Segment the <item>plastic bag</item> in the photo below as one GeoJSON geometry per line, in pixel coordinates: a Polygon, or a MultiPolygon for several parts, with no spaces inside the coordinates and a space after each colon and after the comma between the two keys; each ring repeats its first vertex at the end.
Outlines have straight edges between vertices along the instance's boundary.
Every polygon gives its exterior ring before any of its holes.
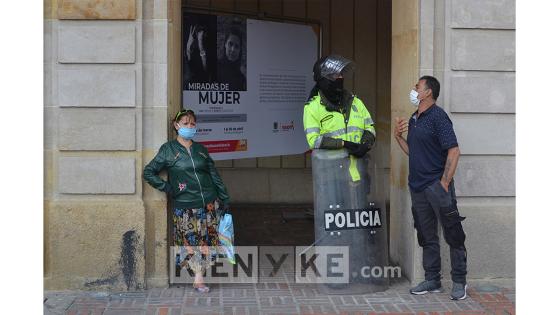
{"type": "Polygon", "coordinates": [[[235,264],[235,258],[234,239],[234,235],[233,220],[231,214],[225,213],[221,219],[218,228],[218,234],[222,253],[225,254],[228,260],[231,264],[235,264]]]}

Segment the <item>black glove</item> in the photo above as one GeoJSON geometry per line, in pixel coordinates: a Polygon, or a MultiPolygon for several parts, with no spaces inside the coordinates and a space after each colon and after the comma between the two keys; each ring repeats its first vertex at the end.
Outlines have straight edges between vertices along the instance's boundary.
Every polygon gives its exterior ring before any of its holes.
{"type": "Polygon", "coordinates": [[[370,150],[370,146],[366,144],[360,144],[359,143],[358,148],[353,154],[355,157],[360,158],[366,155],[369,150],[370,150]]]}
{"type": "Polygon", "coordinates": [[[359,146],[359,144],[352,142],[348,141],[344,141],[343,143],[343,147],[347,149],[350,154],[351,154],[357,150],[359,146]]]}
{"type": "Polygon", "coordinates": [[[366,144],[360,144],[352,142],[346,141],[344,141],[344,146],[348,151],[348,153],[358,158],[360,158],[364,156],[370,149],[370,147],[366,144]]]}
{"type": "Polygon", "coordinates": [[[324,137],[323,137],[319,148],[322,149],[340,149],[343,147],[342,142],[343,142],[342,139],[337,139],[330,137],[326,136],[324,137]]]}
{"type": "Polygon", "coordinates": [[[368,145],[370,148],[374,145],[376,140],[375,135],[371,132],[367,130],[364,130],[361,140],[361,143],[364,144],[368,145]]]}

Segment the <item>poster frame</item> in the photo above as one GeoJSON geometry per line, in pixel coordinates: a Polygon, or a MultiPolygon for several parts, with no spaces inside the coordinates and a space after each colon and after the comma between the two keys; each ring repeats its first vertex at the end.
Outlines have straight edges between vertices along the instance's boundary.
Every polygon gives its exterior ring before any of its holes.
{"type": "MultiPolygon", "coordinates": [[[[233,15],[248,19],[277,22],[299,24],[317,26],[319,30],[318,44],[317,51],[317,56],[322,57],[323,37],[323,29],[321,21],[316,19],[291,17],[287,17],[269,14],[265,12],[260,12],[256,13],[251,11],[233,10],[215,8],[190,5],[183,5],[181,9],[181,42],[179,55],[181,55],[184,50],[184,46],[183,25],[184,21],[182,17],[187,13],[212,14],[233,15]]],[[[181,58],[180,66],[181,76],[180,80],[181,86],[184,81],[183,64],[183,58],[181,58]]],[[[180,105],[182,109],[184,106],[183,97],[180,97],[180,105]]]]}

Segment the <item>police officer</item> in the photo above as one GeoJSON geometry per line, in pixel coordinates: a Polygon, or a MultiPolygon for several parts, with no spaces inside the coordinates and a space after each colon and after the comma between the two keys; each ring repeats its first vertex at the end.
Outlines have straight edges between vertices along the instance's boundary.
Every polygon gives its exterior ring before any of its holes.
{"type": "MultiPolygon", "coordinates": [[[[336,54],[321,58],[314,64],[313,71],[316,84],[311,91],[308,101],[304,108],[304,127],[308,144],[311,149],[337,149],[346,148],[351,156],[351,167],[356,158],[362,158],[371,148],[375,141],[375,130],[373,121],[370,114],[361,100],[344,88],[344,76],[353,69],[353,62],[336,54]]],[[[350,170],[353,180],[359,177],[358,173],[350,170]]]]}
{"type": "MultiPolygon", "coordinates": [[[[312,153],[315,215],[315,241],[313,245],[325,245],[348,246],[348,265],[351,275],[348,285],[354,288],[350,290],[363,290],[352,285],[358,283],[373,283],[373,279],[364,277],[362,270],[363,266],[371,266],[373,262],[384,264],[383,251],[373,251],[373,246],[367,243],[375,238],[366,229],[344,232],[338,232],[336,237],[327,231],[327,211],[341,207],[348,214],[355,211],[360,211],[367,207],[370,179],[367,173],[367,160],[365,156],[375,142],[375,132],[374,123],[368,111],[361,100],[344,88],[344,77],[348,78],[354,66],[350,60],[337,55],[329,55],[318,60],[313,67],[315,85],[304,108],[303,120],[306,137],[309,147],[316,150],[312,153]],[[329,234],[333,237],[326,238],[329,234]]],[[[349,228],[351,223],[347,221],[334,228],[334,230],[349,228]]],[[[326,287],[339,290],[346,286],[330,283],[326,287]]],[[[373,242],[381,242],[381,232],[373,242]]],[[[333,271],[327,267],[326,274],[333,271]]]]}

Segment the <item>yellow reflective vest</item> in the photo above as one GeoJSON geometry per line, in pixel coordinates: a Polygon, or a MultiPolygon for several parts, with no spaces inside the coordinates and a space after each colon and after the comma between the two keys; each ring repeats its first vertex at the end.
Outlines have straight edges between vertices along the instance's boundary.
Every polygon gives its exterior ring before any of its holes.
{"type": "MultiPolygon", "coordinates": [[[[318,149],[323,138],[327,136],[333,138],[351,142],[360,143],[364,130],[368,130],[375,136],[375,130],[374,123],[367,109],[361,100],[357,97],[353,96],[352,103],[348,117],[346,117],[340,112],[333,111],[329,113],[322,101],[319,93],[305,105],[304,110],[303,119],[304,129],[309,147],[312,149],[318,149]]],[[[359,176],[356,169],[352,169],[355,164],[355,158],[351,156],[350,172],[354,181],[359,180],[359,176]]]]}
{"type": "Polygon", "coordinates": [[[326,136],[351,142],[360,143],[362,135],[364,130],[369,130],[375,137],[375,132],[374,123],[368,111],[362,101],[354,95],[347,123],[343,114],[335,111],[329,112],[321,102],[321,98],[318,93],[314,98],[305,105],[303,119],[304,129],[309,147],[313,149],[319,148],[322,138],[326,136]]]}

